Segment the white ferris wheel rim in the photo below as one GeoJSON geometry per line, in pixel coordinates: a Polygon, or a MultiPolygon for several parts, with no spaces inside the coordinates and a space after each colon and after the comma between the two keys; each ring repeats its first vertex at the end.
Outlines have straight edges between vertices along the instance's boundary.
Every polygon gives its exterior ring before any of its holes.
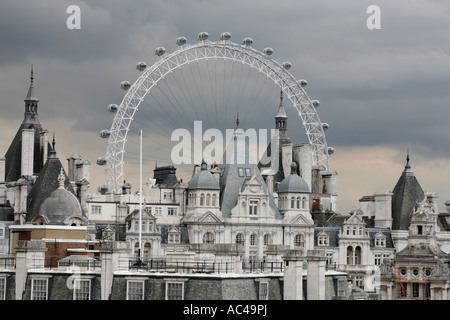
{"type": "Polygon", "coordinates": [[[286,62],[282,64],[273,59],[267,54],[251,47],[251,38],[245,38],[242,44],[233,43],[229,39],[216,41],[200,40],[195,44],[181,44],[173,53],[166,53],[164,48],[158,48],[160,56],[154,64],[144,70],[134,83],[130,85],[114,117],[109,133],[106,156],[106,186],[109,192],[115,193],[124,182],[124,174],[123,170],[125,149],[128,131],[140,104],[151,89],[168,74],[186,64],[209,59],[222,59],[243,63],[264,74],[278,85],[286,96],[292,103],[292,107],[296,110],[306,131],[309,142],[312,146],[312,155],[313,165],[322,166],[329,171],[329,152],[323,126],[314,105],[315,100],[310,99],[301,85],[289,71],[290,63],[286,62]]]}

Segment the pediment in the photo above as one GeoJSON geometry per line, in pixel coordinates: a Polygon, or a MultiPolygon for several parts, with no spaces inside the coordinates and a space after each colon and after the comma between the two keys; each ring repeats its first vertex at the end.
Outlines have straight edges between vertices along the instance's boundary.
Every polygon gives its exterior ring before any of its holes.
{"type": "Polygon", "coordinates": [[[201,217],[197,220],[197,222],[204,223],[222,223],[221,219],[219,219],[216,215],[211,212],[207,212],[201,217]]]}
{"type": "Polygon", "coordinates": [[[365,224],[361,218],[360,217],[360,216],[355,213],[352,216],[346,220],[345,223],[346,225],[351,224],[365,224]]]}
{"type": "Polygon", "coordinates": [[[291,220],[290,224],[293,225],[311,225],[314,223],[308,219],[301,214],[299,214],[291,220]]]}

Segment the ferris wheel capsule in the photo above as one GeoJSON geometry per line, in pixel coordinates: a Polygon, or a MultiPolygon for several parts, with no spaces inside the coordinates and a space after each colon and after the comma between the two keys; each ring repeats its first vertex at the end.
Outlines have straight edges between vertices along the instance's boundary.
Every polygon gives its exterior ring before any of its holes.
{"type": "Polygon", "coordinates": [[[159,47],[155,49],[155,53],[157,56],[161,56],[165,54],[166,53],[166,49],[163,47],[159,47]]]}
{"type": "Polygon", "coordinates": [[[283,68],[287,70],[289,70],[291,67],[292,66],[290,62],[284,62],[282,65],[283,68]]]}
{"type": "Polygon", "coordinates": [[[198,39],[200,41],[206,41],[208,39],[209,35],[207,32],[201,32],[200,34],[199,32],[198,39]]]}
{"type": "Polygon", "coordinates": [[[267,55],[268,56],[272,55],[273,53],[273,49],[269,47],[268,47],[264,49],[263,48],[263,53],[267,55]]]}
{"type": "Polygon", "coordinates": [[[303,79],[299,81],[301,87],[305,87],[307,85],[307,81],[303,79]]]}
{"type": "Polygon", "coordinates": [[[329,155],[330,155],[334,154],[335,150],[334,148],[330,147],[328,147],[327,151],[329,155]]]}
{"type": "Polygon", "coordinates": [[[320,102],[318,100],[314,100],[313,99],[312,104],[315,108],[318,108],[320,106],[320,102]]]}
{"type": "Polygon", "coordinates": [[[103,157],[99,157],[98,159],[97,157],[96,163],[101,166],[105,165],[107,162],[107,160],[103,157]]]}
{"type": "Polygon", "coordinates": [[[242,45],[249,46],[251,46],[253,42],[253,39],[249,37],[247,37],[242,40],[242,45]]]}
{"type": "Polygon", "coordinates": [[[131,86],[130,82],[128,81],[122,81],[120,85],[121,89],[126,90],[128,90],[131,86]]]}
{"type": "Polygon", "coordinates": [[[327,123],[322,123],[322,127],[324,131],[325,130],[329,129],[329,124],[327,123]]]}
{"type": "Polygon", "coordinates": [[[227,32],[225,32],[221,34],[220,39],[224,41],[227,41],[231,39],[231,33],[227,32]]]}
{"type": "Polygon", "coordinates": [[[136,66],[136,69],[140,71],[142,71],[146,69],[147,67],[147,66],[146,62],[138,62],[136,66]]]}
{"type": "Polygon", "coordinates": [[[184,37],[178,37],[176,40],[176,44],[179,46],[185,45],[187,41],[188,40],[184,37]]]}
{"type": "Polygon", "coordinates": [[[104,185],[100,185],[97,190],[99,190],[97,191],[103,194],[107,192],[108,192],[108,186],[104,185]]]}
{"type": "Polygon", "coordinates": [[[101,130],[100,133],[100,137],[103,138],[109,138],[110,134],[110,131],[108,130],[101,130]]]}
{"type": "Polygon", "coordinates": [[[110,104],[107,108],[108,111],[112,113],[113,113],[117,112],[118,108],[118,105],[116,104],[110,104]]]}

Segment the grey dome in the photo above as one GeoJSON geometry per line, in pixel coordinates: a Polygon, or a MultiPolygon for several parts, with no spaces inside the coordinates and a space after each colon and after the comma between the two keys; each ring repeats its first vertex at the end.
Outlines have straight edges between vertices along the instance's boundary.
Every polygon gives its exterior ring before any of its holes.
{"type": "Polygon", "coordinates": [[[39,214],[48,218],[51,224],[59,224],[63,223],[66,218],[73,216],[77,216],[82,217],[82,210],[77,198],[73,194],[67,190],[63,188],[59,188],[54,191],[51,194],[42,204],[39,210],[39,214]]]}
{"type": "Polygon", "coordinates": [[[292,163],[291,166],[291,174],[280,183],[278,189],[277,193],[310,193],[308,185],[305,180],[298,175],[296,171],[298,166],[294,163],[292,163]]]}
{"type": "Polygon", "coordinates": [[[201,168],[201,170],[192,177],[188,184],[188,189],[192,190],[199,189],[216,190],[220,190],[219,182],[217,178],[215,177],[207,170],[205,161],[204,163],[203,161],[201,168]]]}
{"type": "Polygon", "coordinates": [[[42,204],[39,209],[39,215],[45,218],[46,222],[52,224],[64,224],[67,220],[67,218],[71,218],[78,217],[83,219],[82,214],[82,209],[80,204],[77,198],[73,193],[69,191],[64,188],[65,177],[62,167],[58,176],[59,188],[53,191],[45,200],[42,204]]]}

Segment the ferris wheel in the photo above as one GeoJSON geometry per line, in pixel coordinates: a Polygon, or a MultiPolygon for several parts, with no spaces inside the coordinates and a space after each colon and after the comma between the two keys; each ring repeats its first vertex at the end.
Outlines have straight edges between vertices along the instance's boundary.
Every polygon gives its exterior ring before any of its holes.
{"type": "MultiPolygon", "coordinates": [[[[133,84],[128,81],[121,82],[120,88],[126,91],[120,105],[110,104],[107,109],[115,115],[111,127],[100,132],[100,136],[108,141],[105,155],[97,159],[97,164],[106,167],[106,178],[105,185],[100,186],[99,190],[116,193],[124,182],[126,171],[124,171],[126,148],[132,123],[138,119],[143,120],[136,114],[140,107],[156,88],[161,89],[162,84],[174,71],[188,68],[203,61],[213,61],[214,65],[213,73],[207,65],[209,78],[206,82],[210,84],[217,82],[215,73],[224,68],[217,67],[217,61],[224,61],[234,69],[234,65],[238,63],[256,71],[270,81],[271,85],[277,87],[292,104],[292,109],[299,117],[304,128],[313,153],[313,165],[322,166],[329,171],[329,157],[335,150],[327,145],[325,134],[328,124],[321,122],[316,109],[320,105],[319,101],[310,99],[303,88],[308,84],[305,80],[297,80],[289,71],[291,63],[287,62],[279,63],[271,57],[274,49],[267,47],[261,51],[252,48],[253,38],[245,37],[240,44],[231,41],[231,34],[227,32],[221,34],[219,41],[210,41],[207,32],[201,32],[198,36],[198,43],[188,45],[186,37],[180,37],[176,39],[177,49],[171,53],[167,53],[165,47],[158,47],[155,51],[158,60],[149,68],[145,62],[137,63],[136,68],[141,74],[133,84]]],[[[166,90],[171,92],[171,98],[164,94],[165,98],[172,101],[165,104],[164,108],[180,106],[177,117],[182,118],[186,117],[179,111],[185,109],[179,100],[187,101],[193,97],[190,93],[185,93],[179,98],[173,93],[175,85],[167,85],[166,90]]],[[[173,75],[178,88],[193,86],[199,86],[192,74],[187,76],[182,73],[177,76],[173,75]],[[179,78],[183,80],[180,85],[179,78]]],[[[213,95],[218,89],[212,88],[208,92],[213,95]]],[[[204,100],[204,89],[198,96],[204,100]]],[[[154,115],[146,116],[150,122],[154,115]]],[[[161,102],[152,102],[153,106],[161,102]]]]}

